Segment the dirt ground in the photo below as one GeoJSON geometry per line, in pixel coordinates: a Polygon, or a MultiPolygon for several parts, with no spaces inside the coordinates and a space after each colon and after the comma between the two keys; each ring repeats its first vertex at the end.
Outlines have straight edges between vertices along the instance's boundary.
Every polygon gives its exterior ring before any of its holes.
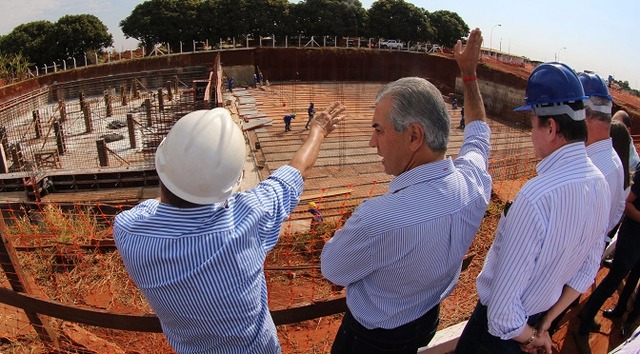
{"type": "MultiPolygon", "coordinates": [[[[512,199],[519,188],[514,188],[514,184],[521,186],[524,180],[504,182],[504,189],[499,182],[494,187],[494,197],[479,231],[468,252],[474,256],[470,266],[461,274],[458,284],[451,295],[442,302],[440,329],[448,327],[467,319],[476,303],[475,280],[481,269],[486,253],[491,245],[501,210],[505,200],[512,199]]],[[[316,269],[293,274],[289,272],[269,276],[269,289],[270,305],[273,309],[288,308],[295,299],[310,299],[320,301],[344,294],[343,290],[333,289],[329,283],[325,281],[316,269]]],[[[278,334],[284,354],[329,353],[334,338],[343,315],[333,315],[312,320],[278,327],[278,334]]],[[[25,353],[30,352],[39,353],[47,352],[29,329],[24,313],[8,306],[0,306],[0,352],[25,353]],[[19,349],[14,343],[20,343],[19,349]]],[[[170,353],[171,349],[161,335],[138,335],[134,333],[125,333],[96,328],[92,333],[99,337],[117,339],[117,344],[128,353],[170,353]]],[[[85,301],[99,308],[109,308],[112,304],[112,288],[108,288],[103,293],[95,292],[85,301]]],[[[527,78],[532,67],[523,67],[506,64],[487,58],[487,65],[527,78]]],[[[636,112],[640,111],[640,98],[625,93],[613,88],[612,95],[622,105],[629,106],[636,112]]],[[[576,348],[564,343],[565,337],[569,337],[568,328],[573,322],[567,320],[567,326],[556,337],[555,351],[559,353],[571,353],[576,348]]],[[[612,329],[617,324],[608,324],[608,332],[595,337],[594,341],[602,341],[609,333],[612,337],[610,345],[616,344],[623,340],[612,329]]],[[[90,335],[79,332],[78,337],[89,341],[94,338],[90,335]]],[[[606,273],[606,269],[599,274],[599,279],[606,273]]]]}

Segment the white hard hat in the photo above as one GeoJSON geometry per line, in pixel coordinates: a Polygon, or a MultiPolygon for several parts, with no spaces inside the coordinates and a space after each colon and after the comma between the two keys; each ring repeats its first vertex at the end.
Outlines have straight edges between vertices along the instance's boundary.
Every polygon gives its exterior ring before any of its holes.
{"type": "Polygon", "coordinates": [[[236,191],[239,185],[242,174],[245,156],[245,144],[243,135],[240,129],[233,121],[228,111],[223,108],[216,108],[211,110],[200,110],[189,113],[177,121],[157,149],[155,158],[156,170],[161,181],[170,191],[183,200],[197,204],[211,204],[224,201],[236,191]]]}

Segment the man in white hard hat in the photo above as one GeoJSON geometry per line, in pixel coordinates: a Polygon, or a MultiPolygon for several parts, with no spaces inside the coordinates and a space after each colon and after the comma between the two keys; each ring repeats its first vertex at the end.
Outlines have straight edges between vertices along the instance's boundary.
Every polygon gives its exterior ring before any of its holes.
{"type": "Polygon", "coordinates": [[[116,216],[114,224],[114,238],[130,277],[140,289],[160,320],[164,334],[174,349],[181,353],[281,353],[276,330],[267,305],[267,291],[263,268],[266,254],[277,242],[281,225],[298,203],[303,185],[303,179],[315,163],[322,142],[344,118],[344,106],[336,102],[322,112],[312,121],[309,136],[288,164],[278,169],[252,189],[236,193],[241,178],[245,155],[245,140],[239,128],[232,120],[227,110],[219,108],[208,111],[195,111],[181,118],[172,128],[156,151],[156,167],[161,183],[161,200],[148,200],[116,216]]]}
{"type": "Polygon", "coordinates": [[[415,353],[419,347],[427,345],[434,335],[439,322],[439,304],[453,289],[459,277],[462,261],[480,224],[490,199],[491,183],[488,166],[490,132],[476,76],[482,38],[480,31],[476,29],[471,32],[467,46],[463,51],[461,41],[457,44],[454,53],[461,71],[467,125],[459,155],[455,160],[446,156],[451,119],[440,91],[425,79],[414,77],[402,78],[386,85],[378,92],[372,122],[370,146],[377,149],[386,173],[395,176],[386,194],[363,202],[353,213],[346,223],[324,246],[321,257],[322,274],[333,283],[346,287],[347,310],[332,347],[332,353],[415,353]]]}

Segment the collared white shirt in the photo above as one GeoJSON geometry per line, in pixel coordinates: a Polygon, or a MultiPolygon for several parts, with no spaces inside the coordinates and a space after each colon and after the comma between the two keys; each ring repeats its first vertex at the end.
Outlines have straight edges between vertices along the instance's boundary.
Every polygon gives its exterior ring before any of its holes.
{"type": "Polygon", "coordinates": [[[501,217],[495,239],[487,255],[483,269],[477,279],[477,288],[481,304],[488,306],[488,323],[489,333],[504,340],[510,339],[521,334],[529,316],[548,310],[559,298],[565,284],[580,292],[585,292],[593,282],[598,269],[604,246],[604,237],[609,220],[610,198],[608,185],[602,174],[587,156],[584,142],[566,144],[542,160],[537,167],[538,175],[526,183],[516,197],[506,217],[501,217]]]}
{"type": "Polygon", "coordinates": [[[357,321],[367,328],[395,328],[419,318],[449,295],[457,282],[462,260],[478,228],[490,199],[491,178],[487,171],[488,165],[490,130],[486,122],[476,121],[467,125],[460,154],[455,160],[449,158],[419,166],[403,173],[392,180],[387,194],[362,202],[346,223],[324,247],[321,257],[322,274],[333,283],[346,286],[347,305],[357,321]]]}
{"type": "Polygon", "coordinates": [[[610,207],[609,222],[607,232],[614,228],[621,220],[625,207],[626,195],[624,189],[624,173],[622,163],[613,147],[611,138],[598,141],[586,146],[586,150],[589,157],[593,163],[600,171],[604,176],[609,186],[610,196],[610,207]]]}
{"type": "Polygon", "coordinates": [[[232,195],[227,202],[193,208],[179,208],[154,200],[147,200],[133,208],[117,215],[114,224],[114,239],[130,277],[140,289],[160,320],[164,334],[174,349],[180,353],[265,353],[272,354],[281,352],[275,326],[269,312],[263,266],[266,255],[275,245],[278,239],[281,225],[298,203],[303,184],[299,171],[286,165],[277,170],[267,179],[254,188],[232,195]]]}

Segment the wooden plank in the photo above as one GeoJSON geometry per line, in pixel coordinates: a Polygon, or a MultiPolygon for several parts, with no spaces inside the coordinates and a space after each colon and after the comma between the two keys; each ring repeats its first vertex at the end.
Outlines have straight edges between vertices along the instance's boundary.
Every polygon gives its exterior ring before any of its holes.
{"type": "Polygon", "coordinates": [[[303,201],[321,198],[324,197],[339,195],[348,194],[353,192],[353,188],[339,188],[337,189],[329,190],[318,193],[309,194],[301,196],[300,200],[303,201]]]}
{"type": "Polygon", "coordinates": [[[261,119],[256,119],[250,121],[250,122],[242,124],[242,131],[246,131],[257,128],[262,126],[267,125],[272,123],[272,119],[260,118],[261,119]]]}
{"type": "Polygon", "coordinates": [[[468,321],[464,321],[436,332],[434,337],[426,347],[419,348],[417,353],[422,354],[444,354],[453,353],[462,332],[468,321]]]}
{"type": "MultiPolygon", "coordinates": [[[[86,202],[116,202],[123,203],[138,202],[142,197],[142,187],[134,187],[132,188],[111,189],[99,190],[89,190],[74,192],[68,192],[52,193],[47,195],[42,198],[42,202],[53,203],[71,203],[79,201],[86,202]]],[[[76,181],[77,184],[84,183],[97,183],[90,181],[76,181]]]]}
{"type": "MultiPolygon", "coordinates": [[[[0,302],[23,309],[28,308],[33,312],[68,321],[80,323],[107,328],[132,331],[147,332],[154,332],[158,333],[162,331],[159,319],[154,315],[138,316],[132,315],[111,313],[103,310],[87,309],[64,305],[58,302],[39,299],[27,294],[0,287],[0,302]]],[[[346,298],[342,297],[336,299],[283,310],[272,311],[271,314],[276,325],[289,324],[344,312],[346,311],[346,298]]]]}
{"type": "Polygon", "coordinates": [[[263,113],[254,113],[244,114],[244,112],[242,112],[241,115],[245,120],[250,120],[268,117],[268,115],[263,113]]]}
{"type": "Polygon", "coordinates": [[[138,316],[122,314],[116,314],[101,310],[86,309],[73,306],[67,306],[55,301],[45,300],[39,299],[28,294],[14,291],[4,288],[0,288],[0,302],[16,307],[28,309],[33,312],[68,321],[115,329],[145,332],[161,332],[161,328],[160,323],[157,317],[152,315],[146,316],[138,316]]]}
{"type": "Polygon", "coordinates": [[[290,324],[330,315],[346,312],[347,306],[345,297],[342,297],[327,301],[289,309],[274,311],[271,312],[272,317],[276,325],[290,324]]]}

